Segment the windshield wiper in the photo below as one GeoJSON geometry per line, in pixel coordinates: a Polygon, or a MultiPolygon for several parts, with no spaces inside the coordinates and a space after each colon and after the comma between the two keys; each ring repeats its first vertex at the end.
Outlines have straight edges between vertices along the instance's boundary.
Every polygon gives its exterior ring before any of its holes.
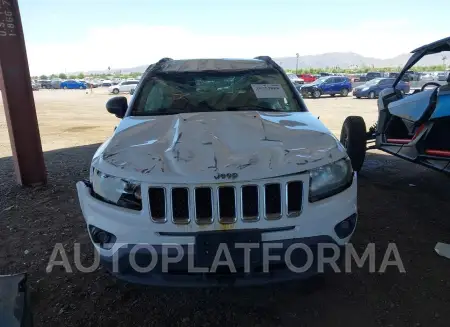
{"type": "Polygon", "coordinates": [[[242,106],[228,107],[224,110],[227,111],[241,111],[239,110],[245,111],[249,110],[264,111],[268,111],[283,112],[283,110],[275,109],[261,106],[253,105],[251,106],[242,106]]]}

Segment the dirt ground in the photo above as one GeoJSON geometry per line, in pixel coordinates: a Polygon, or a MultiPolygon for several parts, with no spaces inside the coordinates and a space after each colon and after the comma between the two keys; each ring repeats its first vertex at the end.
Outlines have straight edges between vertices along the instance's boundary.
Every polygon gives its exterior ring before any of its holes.
{"type": "MultiPolygon", "coordinates": [[[[92,260],[92,251],[78,204],[75,182],[86,177],[92,155],[101,142],[109,136],[118,120],[106,112],[104,105],[109,96],[104,90],[96,90],[93,95],[81,91],[42,91],[34,92],[49,178],[49,185],[32,189],[19,187],[15,184],[9,141],[2,107],[0,114],[0,274],[28,271],[36,326],[285,326],[345,326],[349,327],[374,326],[448,326],[450,298],[450,260],[438,256],[433,250],[437,241],[450,241],[450,185],[448,177],[377,152],[369,152],[363,170],[359,176],[359,225],[352,241],[356,249],[364,249],[368,243],[376,243],[377,253],[383,253],[389,242],[395,242],[406,270],[404,274],[390,266],[384,274],[371,274],[365,269],[355,269],[352,273],[327,276],[324,284],[314,285],[307,281],[258,287],[231,289],[168,289],[127,284],[112,278],[102,269],[90,274],[69,273],[56,269],[48,275],[45,269],[54,244],[60,242],[65,245],[70,259],[73,260],[72,243],[81,242],[84,250],[83,263],[92,260]]],[[[339,134],[341,125],[346,116],[355,114],[364,116],[369,125],[376,120],[376,101],[325,97],[317,100],[307,100],[308,107],[335,133],[339,134]]]]}

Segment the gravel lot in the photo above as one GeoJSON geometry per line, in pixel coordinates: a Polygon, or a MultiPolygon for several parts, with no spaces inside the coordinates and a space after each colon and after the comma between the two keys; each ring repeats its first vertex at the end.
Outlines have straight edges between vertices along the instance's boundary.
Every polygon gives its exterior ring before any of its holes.
{"type": "MultiPolygon", "coordinates": [[[[313,326],[447,326],[450,319],[450,286],[449,277],[450,261],[435,254],[433,249],[437,241],[449,241],[450,184],[447,177],[378,152],[370,152],[359,180],[359,200],[360,220],[353,242],[356,249],[363,250],[369,242],[376,243],[377,253],[383,253],[389,242],[396,243],[406,270],[405,274],[399,273],[396,267],[389,267],[385,274],[369,274],[367,269],[355,269],[353,273],[328,276],[320,287],[311,281],[238,289],[166,289],[127,284],[109,277],[103,269],[89,274],[69,273],[56,269],[48,275],[45,269],[54,244],[60,242],[65,245],[69,258],[73,261],[72,243],[81,242],[84,250],[83,263],[92,260],[92,252],[77,201],[75,183],[86,176],[93,153],[102,141],[109,136],[118,120],[106,112],[103,105],[109,97],[104,90],[96,90],[92,95],[82,91],[35,91],[35,97],[49,178],[48,186],[31,189],[15,186],[10,148],[3,109],[0,112],[0,274],[28,271],[29,275],[36,326],[313,326]]],[[[364,116],[368,125],[376,121],[376,101],[326,97],[315,100],[307,100],[308,107],[337,135],[346,116],[356,114],[364,116]]],[[[383,256],[378,256],[377,268],[383,256]]]]}

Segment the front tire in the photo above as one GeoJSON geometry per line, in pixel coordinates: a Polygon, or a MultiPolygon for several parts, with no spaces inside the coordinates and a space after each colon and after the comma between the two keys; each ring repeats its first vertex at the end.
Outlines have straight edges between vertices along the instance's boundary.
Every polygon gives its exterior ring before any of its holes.
{"type": "Polygon", "coordinates": [[[368,97],[370,99],[374,99],[375,97],[375,93],[376,92],[373,91],[369,92],[368,97]]]}
{"type": "Polygon", "coordinates": [[[343,124],[340,137],[340,141],[347,151],[349,157],[351,161],[352,165],[354,171],[359,172],[363,165],[365,157],[366,149],[366,126],[363,118],[359,116],[350,116],[345,119],[343,124]]]}
{"type": "Polygon", "coordinates": [[[349,90],[345,88],[343,89],[342,89],[340,93],[342,97],[347,97],[349,93],[349,90]]]}
{"type": "Polygon", "coordinates": [[[118,94],[119,93],[119,89],[115,88],[114,90],[113,88],[113,94],[118,94]]]}
{"type": "Polygon", "coordinates": [[[312,93],[312,97],[315,98],[319,98],[321,95],[321,91],[319,90],[314,90],[312,93]]]}
{"type": "Polygon", "coordinates": [[[66,90],[69,88],[66,86],[64,86],[63,89],[66,90]]]}

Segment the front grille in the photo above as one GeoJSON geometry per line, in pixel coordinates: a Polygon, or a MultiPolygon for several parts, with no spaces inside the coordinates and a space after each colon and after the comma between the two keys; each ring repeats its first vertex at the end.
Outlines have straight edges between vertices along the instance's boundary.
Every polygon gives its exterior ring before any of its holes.
{"type": "Polygon", "coordinates": [[[285,217],[299,217],[302,210],[303,188],[303,182],[299,180],[291,180],[286,182],[273,182],[254,184],[238,184],[230,183],[223,186],[212,184],[208,186],[181,186],[165,187],[161,186],[149,188],[149,203],[151,219],[156,222],[163,223],[169,220],[176,224],[188,224],[193,221],[197,224],[211,224],[217,218],[220,223],[225,224],[235,223],[239,219],[245,222],[253,222],[260,219],[275,220],[285,217]]]}

